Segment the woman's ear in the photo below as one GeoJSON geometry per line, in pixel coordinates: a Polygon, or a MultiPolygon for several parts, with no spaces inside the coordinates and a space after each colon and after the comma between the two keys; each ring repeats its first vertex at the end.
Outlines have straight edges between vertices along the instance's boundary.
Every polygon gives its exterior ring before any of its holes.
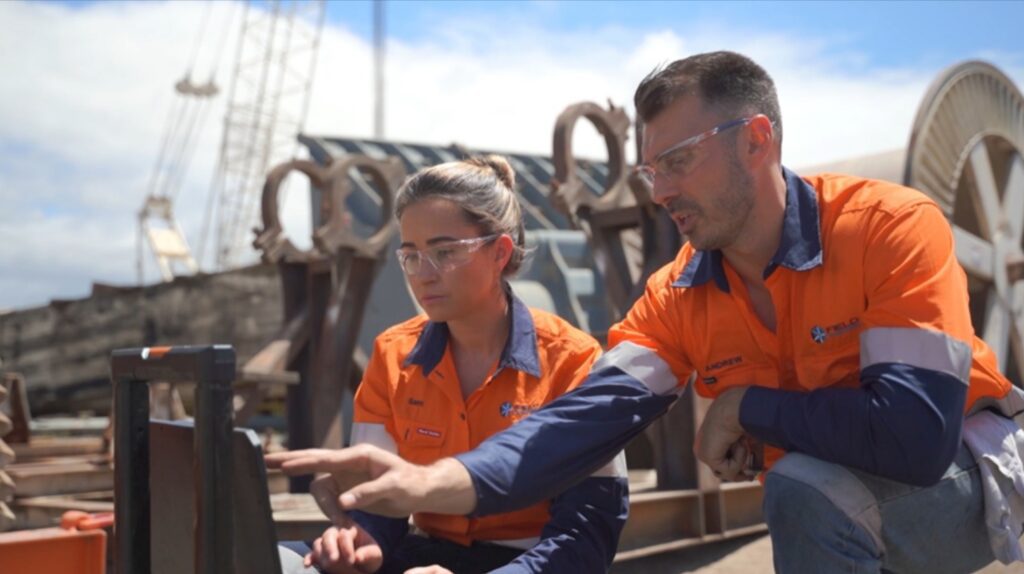
{"type": "Polygon", "coordinates": [[[503,234],[495,240],[496,249],[495,250],[495,261],[499,268],[503,271],[509,262],[515,249],[515,245],[511,237],[507,234],[503,234]]]}

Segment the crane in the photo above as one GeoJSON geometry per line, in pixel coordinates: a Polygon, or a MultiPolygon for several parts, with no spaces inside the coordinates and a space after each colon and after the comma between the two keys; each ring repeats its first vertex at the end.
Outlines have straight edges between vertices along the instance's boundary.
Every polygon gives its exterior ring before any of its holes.
{"type": "Polygon", "coordinates": [[[219,153],[218,165],[210,191],[199,244],[200,261],[208,251],[210,235],[215,231],[214,260],[216,269],[223,270],[239,265],[250,250],[248,237],[256,222],[262,185],[268,168],[295,155],[297,148],[296,135],[301,131],[307,112],[325,13],[325,3],[319,0],[277,0],[272,2],[246,3],[219,153]]]}

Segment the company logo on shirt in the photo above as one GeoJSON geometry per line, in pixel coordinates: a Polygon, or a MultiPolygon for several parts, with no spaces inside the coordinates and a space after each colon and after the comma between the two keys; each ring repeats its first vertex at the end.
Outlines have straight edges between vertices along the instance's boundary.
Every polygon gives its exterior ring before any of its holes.
{"type": "Polygon", "coordinates": [[[499,410],[501,416],[504,417],[514,416],[518,417],[525,416],[535,411],[539,407],[532,405],[515,404],[506,401],[500,405],[499,410]]]}
{"type": "Polygon", "coordinates": [[[829,326],[823,327],[816,325],[812,328],[810,332],[812,340],[818,344],[823,344],[828,338],[838,336],[851,331],[855,329],[859,326],[860,322],[859,318],[854,317],[849,320],[837,323],[829,326]]]}

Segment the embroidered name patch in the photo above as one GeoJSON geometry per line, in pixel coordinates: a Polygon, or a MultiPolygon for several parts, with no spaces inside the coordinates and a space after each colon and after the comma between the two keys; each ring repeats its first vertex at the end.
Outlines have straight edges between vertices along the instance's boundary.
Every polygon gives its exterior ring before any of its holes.
{"type": "Polygon", "coordinates": [[[708,364],[703,371],[709,372],[717,370],[742,363],[743,359],[742,356],[734,356],[708,364]]]}
{"type": "Polygon", "coordinates": [[[429,436],[433,438],[441,438],[442,434],[436,430],[420,427],[419,426],[416,430],[417,433],[421,435],[429,436]]]}

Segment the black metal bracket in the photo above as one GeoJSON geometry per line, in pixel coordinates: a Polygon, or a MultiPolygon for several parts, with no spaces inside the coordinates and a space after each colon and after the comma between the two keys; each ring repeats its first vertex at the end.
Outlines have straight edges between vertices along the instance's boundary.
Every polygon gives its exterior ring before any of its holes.
{"type": "Polygon", "coordinates": [[[196,541],[195,570],[196,574],[233,573],[233,519],[230,483],[232,455],[231,436],[233,426],[232,383],[235,379],[236,357],[234,349],[227,345],[119,349],[112,352],[110,364],[114,393],[115,503],[115,561],[117,574],[148,574],[151,570],[149,400],[149,382],[156,381],[195,383],[195,450],[198,468],[196,475],[196,541]]]}

